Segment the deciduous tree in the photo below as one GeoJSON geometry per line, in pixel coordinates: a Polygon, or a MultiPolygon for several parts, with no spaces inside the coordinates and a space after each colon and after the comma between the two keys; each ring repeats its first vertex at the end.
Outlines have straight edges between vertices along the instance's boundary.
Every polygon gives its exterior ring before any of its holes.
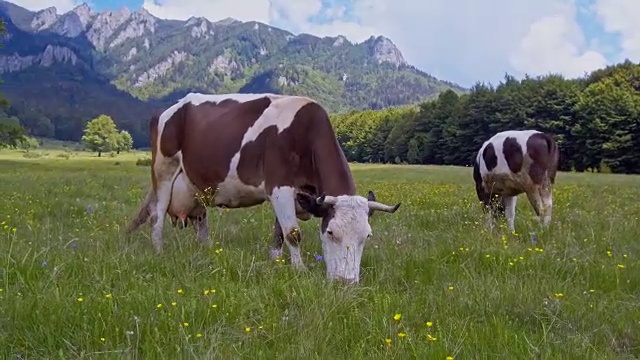
{"type": "Polygon", "coordinates": [[[125,130],[122,130],[118,135],[117,146],[116,150],[118,154],[122,151],[129,151],[132,149],[133,143],[133,139],[129,132],[125,130]]]}
{"type": "Polygon", "coordinates": [[[88,122],[84,130],[84,134],[81,140],[87,148],[94,152],[98,152],[98,157],[100,157],[102,153],[117,150],[120,143],[121,134],[119,132],[112,118],[106,115],[101,115],[96,118],[88,122]]]}

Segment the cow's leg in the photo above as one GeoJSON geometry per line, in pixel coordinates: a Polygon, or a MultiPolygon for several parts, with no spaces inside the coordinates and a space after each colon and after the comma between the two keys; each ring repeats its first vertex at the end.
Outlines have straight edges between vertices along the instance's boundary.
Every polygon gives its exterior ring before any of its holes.
{"type": "Polygon", "coordinates": [[[203,215],[199,215],[190,219],[192,223],[197,237],[202,244],[208,247],[212,246],[212,242],[210,238],[210,232],[206,210],[203,215]]]}
{"type": "Polygon", "coordinates": [[[167,212],[171,197],[173,181],[178,174],[178,162],[169,158],[161,158],[156,160],[156,164],[154,164],[154,170],[156,174],[157,191],[156,192],[156,216],[152,228],[152,243],[157,254],[163,252],[163,242],[162,235],[165,216],[167,212]]]}
{"type": "Polygon", "coordinates": [[[277,221],[280,225],[281,231],[288,247],[291,259],[291,263],[298,269],[305,269],[302,259],[300,250],[301,234],[296,216],[295,195],[294,187],[288,186],[276,187],[272,189],[269,199],[277,216],[277,221]]]}
{"type": "Polygon", "coordinates": [[[494,226],[494,213],[493,208],[488,200],[484,200],[481,202],[481,206],[483,213],[485,217],[485,226],[490,230],[488,231],[492,231],[494,226]]]}
{"type": "MultiPolygon", "coordinates": [[[[282,249],[284,241],[284,237],[283,232],[277,217],[275,217],[273,229],[273,243],[271,251],[271,259],[274,260],[278,259],[282,257],[283,253],[282,249]]],[[[312,216],[307,212],[298,208],[296,215],[298,220],[305,221],[309,220],[312,216]]]]}
{"type": "Polygon", "coordinates": [[[487,214],[486,223],[490,231],[493,231],[497,220],[503,216],[504,210],[504,198],[498,195],[494,195],[489,197],[484,203],[484,206],[487,214]]]}
{"type": "Polygon", "coordinates": [[[548,179],[545,179],[545,181],[539,189],[539,195],[541,202],[540,210],[541,222],[544,227],[548,227],[551,221],[553,204],[552,197],[552,188],[550,183],[548,179]]]}
{"type": "Polygon", "coordinates": [[[282,228],[278,220],[277,215],[274,222],[273,231],[273,242],[271,252],[271,259],[274,260],[281,258],[283,254],[283,250],[282,249],[284,241],[284,237],[282,228]]]}
{"type": "Polygon", "coordinates": [[[541,215],[542,203],[542,199],[540,195],[540,193],[537,187],[531,189],[527,189],[526,194],[529,201],[535,212],[536,216],[540,217],[541,215]]]}
{"type": "Polygon", "coordinates": [[[152,229],[155,223],[156,223],[157,217],[157,204],[158,204],[156,195],[153,199],[153,200],[149,202],[148,206],[149,216],[149,220],[152,227],[152,229]]]}
{"type": "Polygon", "coordinates": [[[508,231],[512,232],[515,231],[515,217],[517,200],[517,196],[505,196],[504,199],[505,213],[507,220],[508,227],[508,231]]]}
{"type": "Polygon", "coordinates": [[[552,211],[552,195],[550,187],[542,186],[538,186],[533,189],[527,191],[527,195],[532,206],[541,223],[544,227],[548,227],[550,223],[552,211]]]}
{"type": "Polygon", "coordinates": [[[488,206],[487,205],[485,215],[486,219],[485,220],[485,224],[489,231],[493,231],[495,218],[494,211],[492,207],[488,206]]]}
{"type": "Polygon", "coordinates": [[[152,230],[152,243],[156,252],[160,254],[163,250],[163,241],[162,236],[165,217],[169,205],[171,193],[171,181],[166,181],[160,182],[159,180],[157,190],[157,198],[155,222],[153,223],[152,230]]]}

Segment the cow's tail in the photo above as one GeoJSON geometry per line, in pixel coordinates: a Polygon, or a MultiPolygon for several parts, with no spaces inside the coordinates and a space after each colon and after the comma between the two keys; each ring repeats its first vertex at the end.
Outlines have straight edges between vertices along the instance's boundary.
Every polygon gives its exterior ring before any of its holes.
{"type": "Polygon", "coordinates": [[[160,116],[162,112],[157,110],[151,117],[149,124],[149,130],[151,149],[151,164],[150,168],[152,183],[152,185],[149,189],[144,199],[135,216],[128,224],[125,230],[126,235],[130,234],[138,229],[142,225],[147,222],[151,215],[151,203],[156,202],[155,187],[155,176],[154,167],[156,155],[157,129],[160,116]]]}
{"type": "Polygon", "coordinates": [[[550,178],[552,185],[555,181],[555,178],[559,161],[559,151],[557,143],[551,134],[545,133],[544,136],[547,145],[548,153],[550,156],[550,160],[548,165],[550,178]]]}
{"type": "Polygon", "coordinates": [[[125,234],[130,234],[135,231],[148,220],[151,216],[151,204],[156,201],[155,191],[150,187],[143,202],[134,218],[130,221],[125,230],[125,234]]]}

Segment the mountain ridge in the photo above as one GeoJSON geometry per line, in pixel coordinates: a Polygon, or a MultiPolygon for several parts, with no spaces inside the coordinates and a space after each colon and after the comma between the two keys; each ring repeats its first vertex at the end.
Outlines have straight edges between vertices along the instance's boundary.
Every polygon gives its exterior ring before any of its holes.
{"type": "Polygon", "coordinates": [[[28,102],[38,100],[36,74],[43,80],[56,84],[60,78],[71,81],[66,88],[50,85],[49,100],[52,108],[63,107],[60,102],[81,97],[95,97],[95,106],[85,108],[77,102],[78,114],[72,114],[74,124],[78,126],[99,110],[104,112],[106,99],[101,100],[102,92],[110,94],[108,102],[115,103],[120,95],[125,108],[138,107],[135,115],[112,111],[112,116],[120,126],[131,132],[135,143],[146,141],[146,123],[143,118],[151,109],[165,107],[179,94],[195,91],[216,93],[225,92],[270,92],[303,95],[315,98],[331,112],[381,108],[416,103],[436,96],[448,88],[460,93],[468,90],[458,85],[438,79],[408,63],[393,42],[383,35],[373,36],[359,43],[353,43],[343,36],[323,37],[303,33],[297,34],[256,21],[244,21],[228,18],[212,22],[203,17],[191,17],[186,20],[159,19],[143,8],[133,11],[125,7],[115,10],[95,11],[85,3],[59,15],[55,6],[32,12],[8,1],[0,1],[0,16],[5,22],[8,32],[3,38],[4,47],[0,49],[0,74],[5,81],[4,92],[13,105],[19,94],[28,101],[20,101],[12,110],[31,132],[38,128],[39,118],[47,117],[53,125],[53,134],[44,134],[39,130],[34,133],[40,136],[52,135],[63,140],[75,140],[79,131],[57,131],[70,116],[59,111],[48,112],[47,107],[36,114],[28,108],[28,102]],[[83,95],[83,84],[95,90],[83,95]]]}

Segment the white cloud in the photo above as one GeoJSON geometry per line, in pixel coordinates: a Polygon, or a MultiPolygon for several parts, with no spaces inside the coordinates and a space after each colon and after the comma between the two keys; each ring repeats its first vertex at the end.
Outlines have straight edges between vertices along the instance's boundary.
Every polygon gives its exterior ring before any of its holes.
{"type": "Polygon", "coordinates": [[[200,16],[205,17],[211,20],[219,20],[227,17],[231,17],[243,21],[247,21],[252,20],[266,23],[270,22],[270,0],[144,0],[143,7],[152,14],[160,18],[164,18],[185,20],[192,16],[200,16]]]}
{"type": "Polygon", "coordinates": [[[284,21],[288,22],[291,26],[298,27],[304,27],[309,22],[309,18],[321,12],[323,6],[321,0],[271,0],[271,13],[275,20],[284,21]]]}
{"type": "Polygon", "coordinates": [[[330,19],[339,19],[343,17],[346,11],[346,7],[342,5],[339,5],[335,7],[327,7],[324,11],[326,17],[330,19]]]}
{"type": "Polygon", "coordinates": [[[582,36],[575,20],[575,6],[568,0],[545,0],[529,1],[495,0],[481,2],[476,0],[433,0],[420,3],[409,0],[362,0],[356,13],[369,14],[362,18],[362,24],[370,24],[397,44],[410,62],[435,75],[467,85],[479,80],[497,82],[507,72],[517,75],[529,74],[536,75],[552,72],[559,72],[567,76],[574,76],[601,64],[602,56],[594,52],[585,52],[582,36]],[[547,29],[547,25],[557,28],[547,29]]]}
{"type": "Polygon", "coordinates": [[[608,61],[600,52],[586,48],[584,36],[578,24],[574,21],[576,8],[572,6],[567,6],[556,13],[542,18],[531,24],[528,32],[514,51],[509,55],[509,62],[515,70],[532,74],[560,73],[568,77],[576,77],[606,65],[608,61]]]}
{"type": "Polygon", "coordinates": [[[605,31],[618,34],[622,37],[620,44],[622,51],[620,55],[620,59],[629,58],[637,62],[640,58],[640,19],[640,1],[636,0],[595,0],[594,7],[596,13],[598,17],[602,22],[605,31]]]}
{"type": "Polygon", "coordinates": [[[75,7],[81,3],[81,1],[71,0],[10,0],[10,2],[27,9],[32,11],[36,11],[53,6],[56,7],[58,13],[60,14],[71,10],[75,7]]]}

